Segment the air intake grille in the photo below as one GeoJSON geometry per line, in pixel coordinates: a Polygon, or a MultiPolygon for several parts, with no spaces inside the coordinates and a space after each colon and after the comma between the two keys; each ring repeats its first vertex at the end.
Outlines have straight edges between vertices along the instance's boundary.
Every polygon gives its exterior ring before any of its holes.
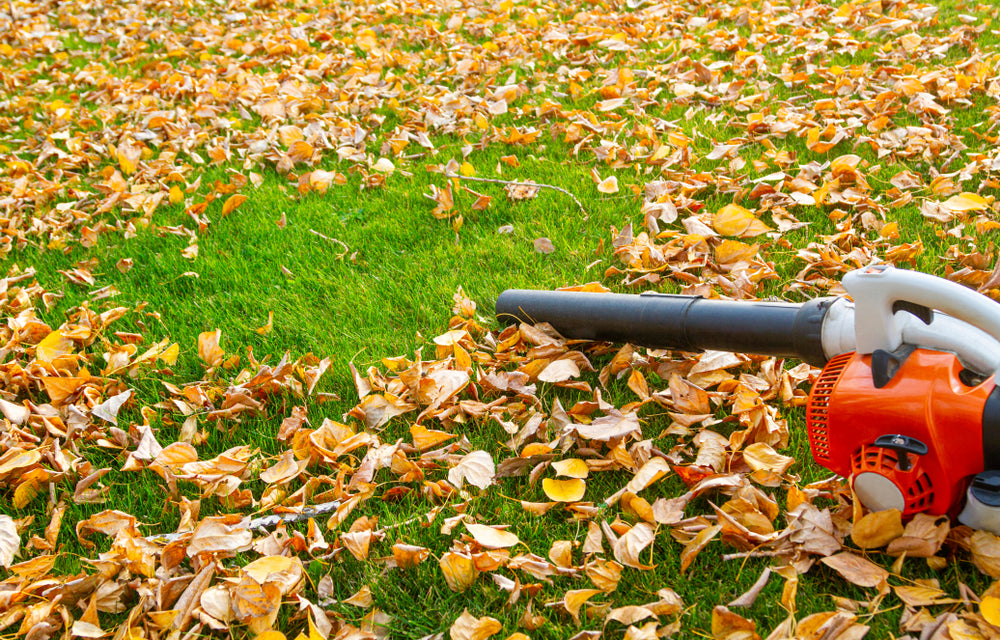
{"type": "Polygon", "coordinates": [[[831,395],[840,377],[854,354],[850,352],[836,356],[829,361],[814,384],[807,403],[806,419],[811,448],[815,460],[820,464],[830,461],[829,418],[829,403],[831,395]]]}
{"type": "Polygon", "coordinates": [[[918,462],[905,472],[898,469],[898,458],[895,452],[886,448],[871,446],[862,446],[854,455],[852,462],[853,476],[865,472],[873,472],[891,479],[904,492],[905,508],[904,513],[909,516],[919,512],[927,511],[932,505],[934,493],[929,475],[921,469],[918,462]]]}

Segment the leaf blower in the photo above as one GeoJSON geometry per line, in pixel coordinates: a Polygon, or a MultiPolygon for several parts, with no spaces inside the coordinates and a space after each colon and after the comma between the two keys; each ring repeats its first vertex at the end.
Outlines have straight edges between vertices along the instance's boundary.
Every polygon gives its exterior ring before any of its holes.
{"type": "Polygon", "coordinates": [[[823,369],[810,391],[806,407],[807,430],[813,457],[818,464],[850,480],[857,496],[869,510],[898,509],[907,517],[920,513],[955,516],[963,524],[1000,534],[1000,391],[993,377],[1000,366],[1000,304],[960,284],[925,274],[879,264],[847,273],[841,283],[851,297],[823,297],[802,304],[728,301],[659,293],[627,294],[517,290],[506,290],[496,302],[497,317],[504,321],[547,322],[567,338],[630,343],[649,347],[693,351],[709,349],[796,358],[823,369]]]}

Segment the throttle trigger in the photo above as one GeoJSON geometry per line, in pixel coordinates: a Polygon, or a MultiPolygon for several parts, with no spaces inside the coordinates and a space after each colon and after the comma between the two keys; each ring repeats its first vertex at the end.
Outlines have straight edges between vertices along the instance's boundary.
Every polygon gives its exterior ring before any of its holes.
{"type": "Polygon", "coordinates": [[[893,302],[892,311],[894,314],[899,311],[905,311],[915,316],[925,324],[930,325],[933,318],[933,310],[926,306],[903,300],[893,302]]]}

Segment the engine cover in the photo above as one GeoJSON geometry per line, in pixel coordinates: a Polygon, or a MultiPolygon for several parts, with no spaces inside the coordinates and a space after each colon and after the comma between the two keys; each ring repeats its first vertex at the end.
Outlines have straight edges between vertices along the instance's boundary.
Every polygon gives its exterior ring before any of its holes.
{"type": "Polygon", "coordinates": [[[984,416],[989,430],[986,448],[991,450],[997,435],[985,408],[996,387],[992,377],[971,386],[962,381],[963,367],[954,354],[917,348],[903,359],[880,388],[876,386],[872,370],[872,356],[853,353],[842,354],[829,361],[814,385],[807,404],[807,427],[814,461],[849,480],[864,505],[873,510],[899,508],[908,517],[920,512],[956,515],[971,477],[987,468],[985,458],[997,455],[997,451],[984,451],[984,416]]]}

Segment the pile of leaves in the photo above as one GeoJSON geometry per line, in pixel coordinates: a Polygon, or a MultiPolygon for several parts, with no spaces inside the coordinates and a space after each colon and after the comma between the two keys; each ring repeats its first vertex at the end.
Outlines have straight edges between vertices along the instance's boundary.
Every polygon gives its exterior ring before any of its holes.
{"type": "MultiPolygon", "coordinates": [[[[185,637],[240,629],[269,640],[292,630],[309,639],[385,637],[393,621],[365,588],[335,603],[335,568],[351,559],[402,572],[433,563],[449,590],[496,589],[509,604],[528,602],[514,639],[554,621],[588,639],[611,629],[630,638],[684,637],[686,611],[709,606],[713,638],[855,639],[885,607],[901,607],[900,632],[912,638],[990,638],[1000,630],[1000,585],[947,593],[936,579],[910,579],[903,568],[918,562],[937,572],[962,561],[1000,579],[1000,538],[937,518],[865,511],[840,478],[803,482],[789,453],[788,412],[802,405],[817,370],[771,358],[716,352],[693,354],[567,340],[545,326],[497,327],[458,291],[451,321],[425,350],[352,373],[359,402],[338,420],[311,417],[330,358],[287,355],[274,363],[224,352],[217,330],[198,339],[201,375],[138,392],[138,381],[171,373],[182,347],[120,328],[123,318],[147,318],[156,310],[113,306],[114,290],[98,288],[56,328],[43,320],[60,298],[26,270],[10,264],[1,284],[0,488],[16,510],[35,509],[34,516],[0,515],[0,629],[28,637],[185,637]],[[688,576],[708,545],[725,547],[724,560],[768,559],[755,586],[732,603],[686,602],[668,585],[638,603],[616,599],[623,574],[657,571],[653,554],[669,546],[688,576]],[[513,529],[476,513],[483,495],[540,488],[544,500],[517,500],[534,517],[581,523],[581,536],[534,549],[513,529]],[[155,477],[164,487],[174,531],[158,529],[161,513],[130,514],[105,503],[109,477],[155,477]],[[381,527],[365,507],[404,499],[422,505],[412,524],[435,528],[449,543],[443,554],[405,539],[405,522],[381,527]],[[213,432],[236,434],[242,420],[279,414],[276,455],[247,442],[207,457],[202,446],[213,432]],[[834,597],[835,610],[799,616],[796,601],[800,577],[825,567],[856,591],[834,597]],[[772,580],[780,580],[784,621],[768,630],[740,614],[772,580]],[[91,553],[68,571],[59,558],[68,535],[91,553]],[[101,510],[75,524],[62,521],[68,504],[101,504],[101,510]],[[267,530],[250,527],[260,513],[281,516],[267,530]],[[491,428],[500,435],[488,449],[472,434],[491,428]],[[360,621],[335,612],[334,604],[361,607],[360,621]],[[316,581],[307,572],[314,563],[334,568],[316,581]]],[[[981,45],[997,9],[972,7],[944,29],[936,6],[894,0],[827,3],[559,2],[315,3],[47,2],[8,1],[0,38],[0,252],[14,257],[27,248],[73,252],[154,230],[187,238],[184,257],[197,260],[199,238],[242,205],[273,170],[300,196],[358,184],[365,190],[391,189],[405,172],[435,175],[427,213],[461,228],[460,190],[475,196],[466,213],[491,207],[491,196],[468,189],[479,153],[500,150],[496,176],[519,169],[518,151],[566,150],[558,160],[589,164],[597,197],[634,197],[636,216],[612,231],[604,282],[573,287],[593,291],[672,288],[708,297],[755,299],[774,291],[793,298],[839,292],[842,274],[877,260],[910,266],[925,258],[925,239],[942,244],[943,275],[996,297],[1000,281],[991,233],[996,230],[1000,54],[981,45]],[[829,231],[793,245],[794,232],[822,222],[829,231]],[[796,272],[784,278],[774,256],[789,252],[796,272]],[[184,224],[162,224],[169,207],[184,208],[184,224]],[[978,109],[982,119],[959,126],[958,114],[978,109]],[[212,167],[226,177],[202,184],[212,167]]],[[[455,640],[492,637],[505,628],[489,611],[467,611],[440,630],[455,640]]],[[[536,197],[546,185],[496,178],[512,203],[536,197]]],[[[94,287],[93,265],[83,261],[62,273],[72,283],[94,287]]]]}

